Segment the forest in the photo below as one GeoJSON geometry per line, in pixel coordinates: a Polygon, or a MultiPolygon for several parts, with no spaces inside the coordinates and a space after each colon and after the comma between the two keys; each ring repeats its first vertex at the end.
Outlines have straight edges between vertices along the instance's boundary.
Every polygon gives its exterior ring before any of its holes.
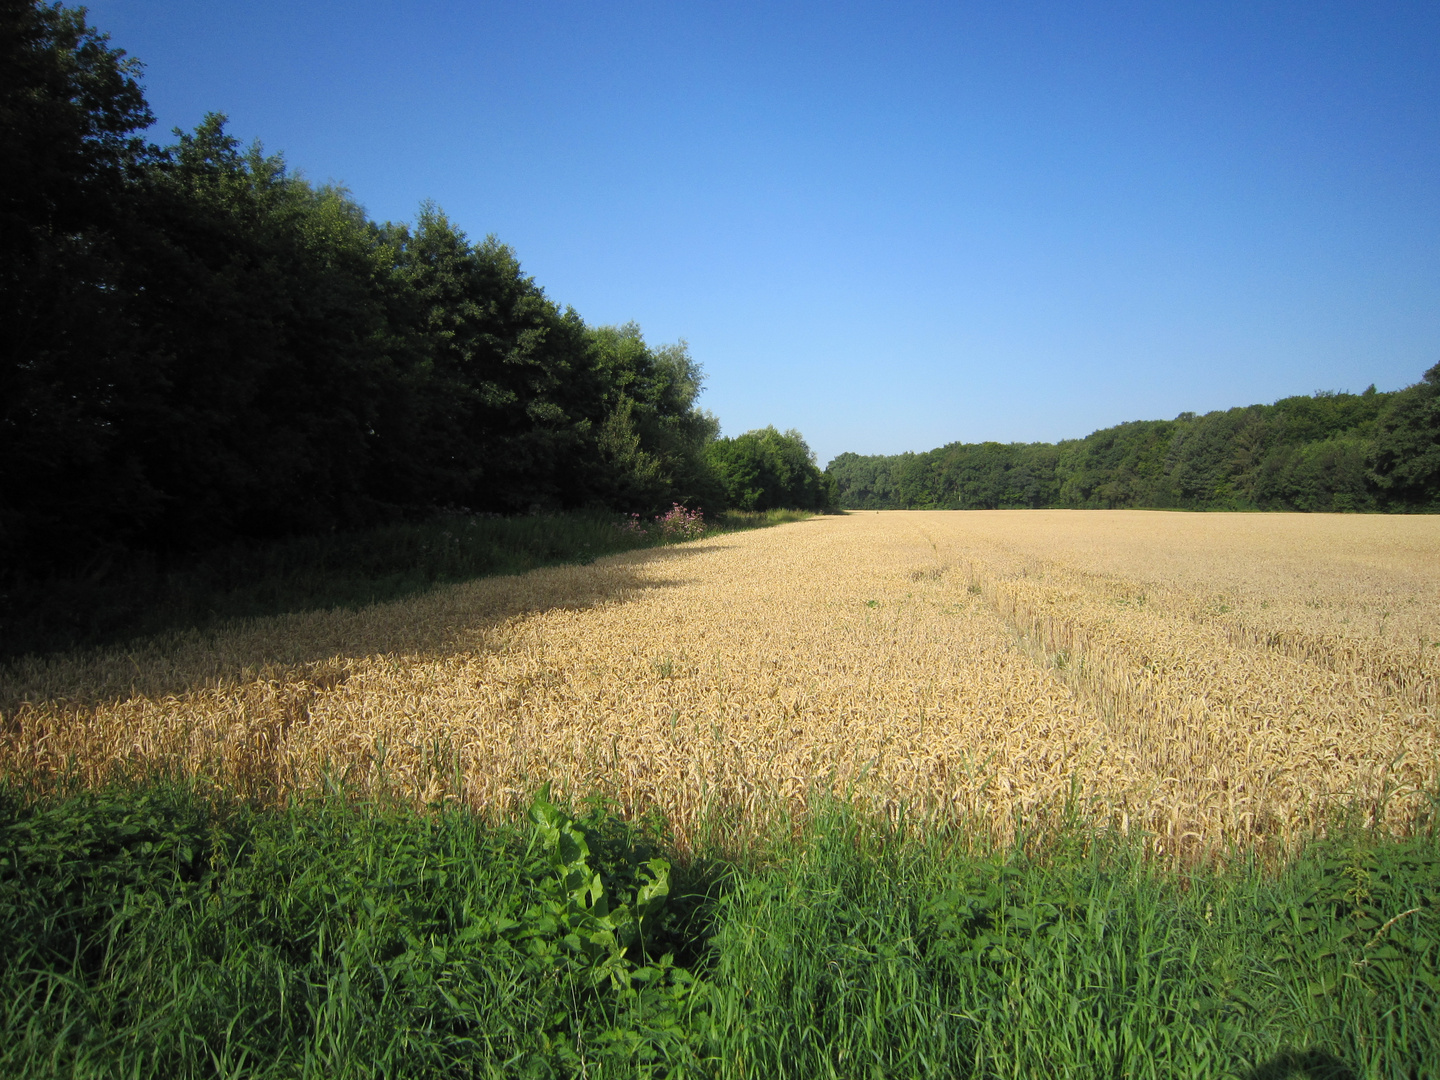
{"type": "Polygon", "coordinates": [[[1054,443],[953,443],[927,452],[868,456],[842,453],[826,466],[838,506],[851,509],[1164,508],[1198,510],[1261,510],[1323,512],[1440,510],[1440,367],[1437,363],[1415,386],[1385,394],[1371,387],[1361,394],[1326,392],[1204,414],[1183,413],[1172,420],[1138,421],[1100,430],[1084,438],[1054,443]]]}
{"type": "Polygon", "coordinates": [[[766,430],[721,440],[717,418],[697,406],[704,373],[683,342],[653,347],[637,325],[595,326],[548,296],[497,238],[472,241],[438,206],[423,204],[414,223],[375,222],[344,187],[312,184],[258,144],[241,145],[218,112],[161,146],[145,137],[153,122],[137,62],[86,21],[84,8],[5,0],[0,8],[0,149],[8,166],[0,177],[0,310],[6,338],[0,382],[0,577],[96,573],[141,551],[165,560],[235,544],[342,532],[463,511],[503,515],[588,509],[653,515],[678,504],[697,509],[821,508],[828,488],[800,435],[766,430]]]}
{"type": "Polygon", "coordinates": [[[26,0],[0,0],[0,150],[10,165],[0,177],[0,312],[5,329],[0,386],[0,580],[99,573],[140,553],[164,561],[222,548],[434,519],[437,514],[595,511],[654,516],[677,504],[692,510],[1073,507],[1153,507],[1322,511],[1420,510],[1440,508],[1440,364],[1402,392],[1321,393],[1199,416],[1130,423],[1055,444],[963,444],[892,456],[839,455],[822,474],[801,433],[769,427],[722,439],[718,419],[697,405],[705,375],[684,341],[653,346],[637,325],[597,326],[549,296],[496,237],[473,240],[435,204],[423,202],[414,222],[375,222],[344,187],[312,183],[258,143],[243,146],[217,111],[161,146],[147,137],[154,121],[141,81],[142,66],[86,21],[84,10],[26,0]]]}

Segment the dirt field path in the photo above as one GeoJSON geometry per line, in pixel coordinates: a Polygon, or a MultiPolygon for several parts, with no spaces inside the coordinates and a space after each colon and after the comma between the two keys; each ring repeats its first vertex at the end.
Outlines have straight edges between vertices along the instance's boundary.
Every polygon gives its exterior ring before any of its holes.
{"type": "Polygon", "coordinates": [[[454,587],[360,612],[315,613],[263,620],[142,649],[22,664],[0,675],[0,767],[99,778],[117,764],[184,769],[265,796],[314,785],[325,772],[362,787],[382,778],[424,802],[451,796],[508,812],[546,779],[573,792],[603,791],[632,813],[660,807],[678,831],[798,810],[818,789],[851,795],[890,812],[968,817],[1005,837],[1018,816],[1056,815],[1066,807],[1157,832],[1171,849],[1313,827],[1342,802],[1405,828],[1436,790],[1440,752],[1440,518],[1019,511],[855,513],[454,587]]]}

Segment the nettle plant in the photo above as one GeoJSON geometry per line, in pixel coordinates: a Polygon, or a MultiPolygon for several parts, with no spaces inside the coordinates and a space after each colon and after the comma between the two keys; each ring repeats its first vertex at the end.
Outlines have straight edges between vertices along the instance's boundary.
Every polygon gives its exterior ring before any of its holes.
{"type": "Polygon", "coordinates": [[[528,812],[551,873],[536,881],[538,899],[516,917],[492,916],[489,929],[543,961],[587,976],[593,987],[608,983],[617,991],[631,991],[634,981],[649,982],[674,966],[669,954],[652,963],[646,954],[645,931],[660,917],[670,893],[670,863],[657,857],[637,862],[625,875],[611,875],[611,888],[607,890],[602,874],[594,865],[586,831],[565,811],[551,801],[548,784],[535,797],[528,812]],[[628,877],[633,888],[623,888],[628,877]]]}

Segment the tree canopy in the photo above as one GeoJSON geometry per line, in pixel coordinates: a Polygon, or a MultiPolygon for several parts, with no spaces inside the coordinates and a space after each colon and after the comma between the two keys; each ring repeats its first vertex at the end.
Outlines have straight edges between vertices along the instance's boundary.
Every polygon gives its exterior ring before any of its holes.
{"type": "Polygon", "coordinates": [[[1426,371],[1421,382],[1393,395],[1377,419],[1376,429],[1370,450],[1371,476],[1383,499],[1396,504],[1440,508],[1440,362],[1426,371]]]}
{"type": "Polygon", "coordinates": [[[859,509],[910,508],[992,509],[1053,507],[1337,511],[1440,509],[1440,365],[1436,365],[1420,384],[1395,393],[1320,393],[1202,415],[1187,412],[1170,421],[1135,421],[1055,444],[954,443],[928,452],[885,456],[840,455],[827,466],[840,506],[859,509]]]}
{"type": "MultiPolygon", "coordinates": [[[[351,528],[458,507],[498,513],[594,507],[651,515],[674,504],[723,510],[727,491],[708,454],[719,423],[697,405],[705,376],[684,342],[651,347],[636,324],[595,327],[551,299],[496,237],[473,242],[436,206],[424,203],[414,224],[374,222],[344,188],[312,184],[258,145],[242,146],[216,112],[163,147],[144,140],[152,119],[140,82],[141,66],[86,22],[84,10],[54,4],[0,0],[0,145],[7,163],[0,185],[4,246],[0,299],[8,341],[0,363],[0,562],[11,572],[46,572],[98,565],[116,551],[187,552],[233,541],[351,528]]],[[[776,474],[789,487],[763,496],[768,504],[815,497],[787,463],[776,474]]]]}
{"type": "Polygon", "coordinates": [[[784,507],[818,511],[829,509],[832,502],[832,490],[828,479],[817,467],[814,454],[798,431],[792,430],[781,433],[772,426],[747,432],[733,438],[719,438],[708,447],[709,463],[723,484],[727,501],[733,506],[744,510],[761,511],[784,507]]]}

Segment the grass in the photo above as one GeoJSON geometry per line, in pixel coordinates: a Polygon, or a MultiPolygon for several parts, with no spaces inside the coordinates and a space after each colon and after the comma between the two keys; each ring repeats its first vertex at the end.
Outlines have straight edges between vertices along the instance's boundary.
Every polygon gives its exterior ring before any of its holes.
{"type": "Polygon", "coordinates": [[[738,1076],[889,1075],[895,1076],[1374,1077],[1429,1075],[1440,1055],[1440,929],[1435,923],[1440,864],[1433,838],[1393,843],[1362,833],[1316,845],[1275,873],[1254,862],[1181,871],[1157,865],[1135,844],[1072,832],[1003,853],[961,854],[949,849],[954,837],[907,840],[868,832],[841,813],[828,817],[794,854],[726,896],[715,944],[715,982],[747,991],[743,1006],[724,1027],[737,1035],[725,1054],[738,1076]],[[1412,924],[1393,938],[1406,919],[1384,926],[1392,915],[1409,910],[1412,924]]]}
{"type": "Polygon", "coordinates": [[[737,860],[700,851],[682,861],[668,845],[663,822],[626,823],[591,805],[576,817],[539,799],[529,822],[496,824],[452,805],[423,811],[330,793],[267,811],[191,786],[154,782],[65,795],[6,790],[0,806],[0,1068],[4,1076],[331,1077],[364,1076],[1080,1077],[1433,1078],[1440,1054],[1440,844],[1432,831],[1401,840],[1343,827],[1276,867],[1246,857],[1181,870],[1148,857],[1143,842],[1075,828],[1024,836],[1002,851],[954,828],[914,836],[835,804],[737,860]]]}
{"type": "MultiPolygon", "coordinates": [[[[180,629],[202,629],[236,619],[333,608],[356,608],[419,594],[437,585],[567,563],[583,563],[617,552],[674,541],[662,529],[625,527],[626,518],[610,513],[573,513],[514,517],[454,514],[425,521],[258,544],[239,544],[199,555],[167,560],[142,552],[104,559],[83,574],[68,577],[0,580],[0,658],[95,647],[180,629]]],[[[705,524],[707,532],[730,532],[809,517],[797,511],[741,512],[720,513],[705,524]]]]}

